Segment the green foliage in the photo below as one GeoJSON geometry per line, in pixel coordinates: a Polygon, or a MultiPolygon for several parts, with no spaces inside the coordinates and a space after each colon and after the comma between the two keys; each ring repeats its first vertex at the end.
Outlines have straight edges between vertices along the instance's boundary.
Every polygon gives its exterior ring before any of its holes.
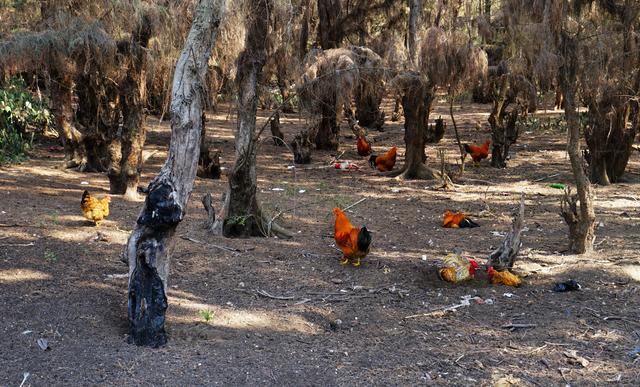
{"type": "Polygon", "coordinates": [[[19,79],[12,79],[5,87],[0,89],[0,164],[22,161],[27,155],[32,146],[34,131],[41,131],[51,124],[53,119],[52,115],[43,102],[35,100],[33,96],[27,90],[23,80],[19,79]]]}
{"type": "Polygon", "coordinates": [[[213,319],[214,315],[214,313],[210,310],[202,309],[201,311],[200,309],[198,313],[200,317],[201,317],[206,321],[204,322],[208,322],[213,319]]]}
{"type": "Polygon", "coordinates": [[[50,250],[47,250],[44,252],[43,259],[51,263],[57,262],[58,258],[57,254],[54,252],[50,250]]]}
{"type": "MultiPolygon", "coordinates": [[[[532,115],[527,116],[523,118],[520,118],[518,123],[525,131],[540,132],[563,133],[568,130],[564,114],[551,117],[539,117],[532,115]]],[[[579,115],[579,122],[581,127],[584,128],[587,123],[587,117],[586,112],[581,112],[579,115]]]]}

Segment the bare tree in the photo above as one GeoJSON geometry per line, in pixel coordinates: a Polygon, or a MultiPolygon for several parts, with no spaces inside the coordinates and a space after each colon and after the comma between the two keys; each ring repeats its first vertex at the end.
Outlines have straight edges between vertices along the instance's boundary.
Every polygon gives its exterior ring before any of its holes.
{"type": "Polygon", "coordinates": [[[216,230],[221,231],[224,236],[230,237],[268,236],[274,234],[284,237],[292,237],[291,233],[269,220],[262,211],[257,199],[257,184],[256,161],[258,140],[262,130],[256,132],[257,91],[258,83],[266,58],[266,37],[268,29],[268,17],[272,4],[271,0],[257,0],[248,15],[248,23],[245,47],[238,59],[238,65],[236,82],[238,89],[238,121],[235,135],[236,145],[236,159],[234,165],[229,174],[229,188],[224,197],[222,213],[222,219],[217,221],[216,230]]]}
{"type": "Polygon", "coordinates": [[[565,102],[565,115],[569,132],[569,140],[567,148],[576,185],[578,198],[580,204],[579,211],[577,207],[576,198],[571,198],[570,193],[566,192],[563,202],[562,215],[569,227],[570,250],[579,254],[591,252],[593,248],[593,243],[595,236],[595,214],[593,206],[593,197],[591,184],[583,168],[580,147],[580,126],[576,110],[575,100],[578,62],[577,54],[578,48],[575,38],[568,35],[564,30],[560,38],[560,53],[564,60],[563,64],[560,69],[559,79],[565,102]]]}
{"type": "Polygon", "coordinates": [[[217,30],[225,11],[226,0],[201,0],[196,9],[191,29],[177,63],[173,82],[171,108],[171,122],[172,132],[168,158],[159,173],[149,185],[149,192],[132,233],[129,238],[125,254],[129,263],[129,274],[128,311],[130,327],[130,342],[140,345],[156,347],[165,344],[167,339],[164,327],[167,305],[167,289],[170,257],[173,249],[175,229],[185,216],[188,199],[192,190],[197,168],[204,101],[203,84],[217,30]]]}

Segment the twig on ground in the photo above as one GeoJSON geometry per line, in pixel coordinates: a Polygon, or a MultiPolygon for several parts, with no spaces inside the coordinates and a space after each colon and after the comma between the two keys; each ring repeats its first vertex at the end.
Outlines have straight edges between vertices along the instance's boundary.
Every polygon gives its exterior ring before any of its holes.
{"type": "Polygon", "coordinates": [[[182,234],[181,238],[188,241],[199,244],[201,244],[213,247],[219,249],[237,254],[239,254],[243,251],[234,248],[218,245],[213,244],[195,239],[182,234]]]}
{"type": "Polygon", "coordinates": [[[560,175],[560,173],[556,173],[551,175],[545,176],[541,178],[533,180],[533,182],[539,182],[549,178],[555,177],[559,175],[560,175]]]}
{"type": "Polygon", "coordinates": [[[356,202],[342,209],[342,211],[346,211],[352,208],[366,200],[368,198],[362,198],[356,202]]]}
{"type": "Polygon", "coordinates": [[[511,331],[513,331],[517,329],[534,328],[537,327],[537,324],[517,324],[512,323],[504,325],[500,328],[504,329],[508,329],[511,331]]]}
{"type": "Polygon", "coordinates": [[[28,242],[30,243],[26,243],[8,244],[0,244],[0,247],[26,247],[33,246],[36,244],[33,242],[28,242]]]}
{"type": "Polygon", "coordinates": [[[292,300],[296,298],[295,296],[275,296],[270,294],[264,290],[259,289],[255,289],[255,293],[261,296],[272,299],[281,300],[292,300]]]}

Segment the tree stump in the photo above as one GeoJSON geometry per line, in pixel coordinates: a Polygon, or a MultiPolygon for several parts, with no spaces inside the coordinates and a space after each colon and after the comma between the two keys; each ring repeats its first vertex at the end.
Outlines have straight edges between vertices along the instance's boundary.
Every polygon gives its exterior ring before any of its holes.
{"type": "Polygon", "coordinates": [[[521,195],[519,207],[518,211],[513,214],[512,226],[510,231],[506,236],[501,245],[490,254],[488,266],[493,266],[493,268],[498,271],[511,270],[513,266],[522,244],[521,239],[521,233],[524,226],[524,195],[521,195]]]}
{"type": "Polygon", "coordinates": [[[212,203],[213,203],[212,196],[209,192],[203,196],[201,200],[207,214],[207,219],[204,224],[205,229],[211,232],[214,230],[215,218],[215,210],[212,203]]]}

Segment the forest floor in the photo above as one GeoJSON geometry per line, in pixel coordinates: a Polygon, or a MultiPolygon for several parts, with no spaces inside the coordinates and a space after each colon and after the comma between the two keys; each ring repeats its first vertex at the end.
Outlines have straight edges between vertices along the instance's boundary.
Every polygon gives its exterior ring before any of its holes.
{"type": "MultiPolygon", "coordinates": [[[[142,204],[113,197],[110,216],[97,230],[83,218],[78,205],[84,188],[97,195],[108,193],[107,176],[60,169],[63,154],[43,141],[30,161],[0,169],[0,386],[18,386],[27,372],[26,385],[419,385],[638,385],[640,378],[640,239],[640,155],[634,151],[624,183],[595,188],[597,222],[596,253],[584,257],[567,254],[567,228],[559,214],[562,192],[548,184],[572,182],[563,133],[552,117],[540,121],[552,124],[523,131],[506,169],[492,169],[485,160],[479,168],[467,165],[464,179],[451,192],[434,189],[430,181],[401,181],[376,175],[356,153],[353,136],[342,137],[343,158],[360,164],[360,171],[345,172],[328,166],[336,153],[314,151],[312,164],[291,169],[293,155],[266,138],[258,152],[259,199],[270,214],[285,210],[279,220],[296,234],[291,241],[273,238],[227,239],[208,235],[202,226],[206,216],[199,199],[210,191],[217,207],[228,180],[197,180],[185,220],[179,225],[171,267],[167,327],[169,343],[158,350],[127,345],[127,267],[119,258],[142,204]],[[479,273],[474,281],[454,286],[437,279],[437,261],[457,246],[483,263],[510,228],[511,215],[523,191],[526,200],[524,242],[515,270],[524,277],[523,287],[488,286],[485,273],[479,273]],[[340,266],[333,239],[333,206],[344,206],[366,199],[347,212],[355,225],[366,225],[373,233],[372,251],[359,268],[340,266]],[[441,229],[442,213],[448,209],[470,212],[481,227],[473,229],[441,229]],[[574,278],[584,286],[580,292],[554,293],[552,284],[574,278]],[[46,338],[49,348],[42,351],[36,341],[46,338]],[[445,310],[473,296],[469,305],[445,310]],[[510,324],[531,324],[526,328],[504,329],[510,324]]],[[[236,123],[226,104],[208,116],[209,137],[222,152],[222,165],[228,169],[233,161],[233,129],[236,123]]],[[[463,141],[481,142],[490,136],[486,121],[489,105],[462,104],[455,107],[463,141]]],[[[158,150],[145,165],[142,182],[146,185],[164,162],[170,135],[169,124],[150,116],[147,151],[158,150]]],[[[376,152],[399,146],[398,168],[403,164],[404,147],[402,122],[386,122],[384,132],[370,132],[376,152]]],[[[451,124],[442,143],[427,146],[430,166],[438,168],[435,149],[444,149],[452,171],[458,156],[451,124]]],[[[289,140],[306,124],[296,115],[282,117],[282,129],[289,140]]],[[[446,116],[447,103],[439,100],[432,117],[446,116]]],[[[264,122],[269,112],[260,111],[260,122],[264,122]]],[[[352,135],[344,123],[342,135],[352,135]]]]}

